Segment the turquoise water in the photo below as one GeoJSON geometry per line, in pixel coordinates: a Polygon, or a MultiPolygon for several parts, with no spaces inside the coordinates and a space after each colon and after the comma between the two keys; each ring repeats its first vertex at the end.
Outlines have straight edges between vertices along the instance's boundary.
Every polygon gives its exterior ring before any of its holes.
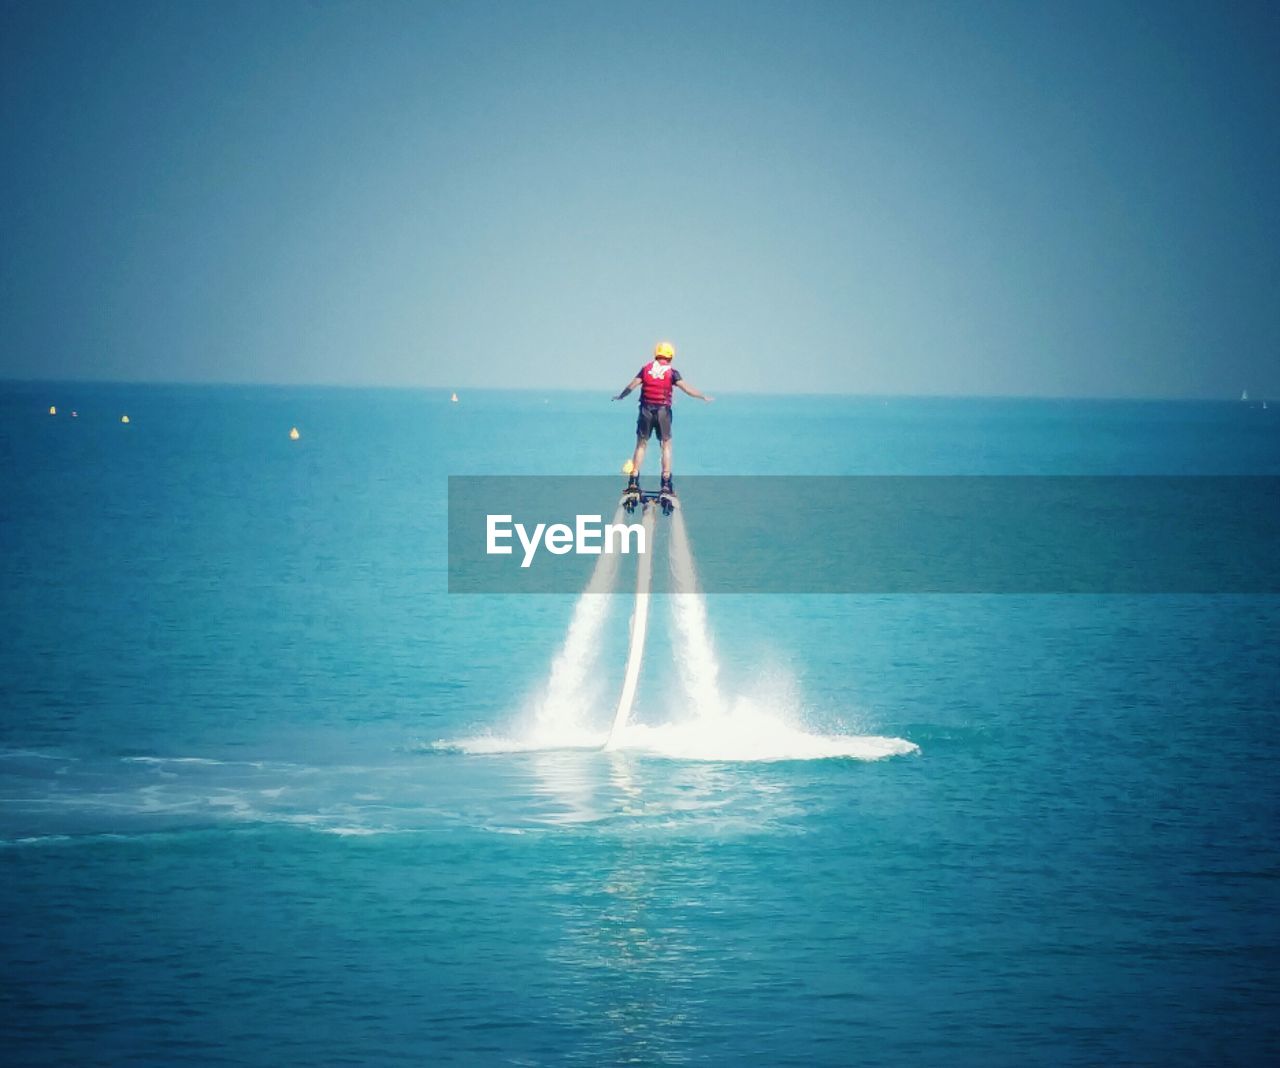
{"type": "MultiPolygon", "coordinates": [[[[628,453],[633,410],[587,394],[448,394],[382,391],[6,384],[0,388],[0,840],[0,1047],[18,1064],[929,1064],[1272,1063],[1280,1052],[1280,861],[1276,850],[1280,603],[1268,596],[708,596],[704,606],[727,711],[710,738],[689,739],[668,611],[656,609],[636,721],[672,744],[613,752],[538,746],[529,726],[575,610],[576,596],[446,595],[446,476],[614,472],[628,453]],[[896,755],[785,760],[795,739],[901,739],[896,755]],[[753,759],[716,759],[725,738],[753,759]]],[[[732,397],[677,408],[677,474],[1280,474],[1280,410],[1237,404],[732,397]]],[[[617,607],[601,631],[587,720],[608,723],[626,651],[626,611],[617,607]]]]}

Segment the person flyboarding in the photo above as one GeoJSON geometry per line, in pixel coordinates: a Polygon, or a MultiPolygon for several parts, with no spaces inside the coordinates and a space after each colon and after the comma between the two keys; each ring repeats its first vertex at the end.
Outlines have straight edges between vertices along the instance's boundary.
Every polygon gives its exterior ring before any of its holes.
{"type": "Polygon", "coordinates": [[[673,389],[677,387],[690,396],[708,403],[715,399],[702,393],[685,381],[679,371],[672,366],[675,354],[674,346],[668,342],[660,342],[654,348],[654,359],[642,367],[628,384],[613,400],[622,400],[637,386],[641,387],[634,454],[628,466],[629,481],[623,499],[630,511],[643,498],[638,479],[650,436],[657,430],[661,448],[661,479],[660,496],[664,511],[669,513],[671,500],[675,495],[672,480],[672,407],[673,389]]]}

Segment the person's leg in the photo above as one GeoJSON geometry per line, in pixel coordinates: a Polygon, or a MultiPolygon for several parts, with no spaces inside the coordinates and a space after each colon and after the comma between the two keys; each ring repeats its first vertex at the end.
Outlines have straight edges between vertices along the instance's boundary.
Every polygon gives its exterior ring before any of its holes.
{"type": "Polygon", "coordinates": [[[636,428],[636,446],[632,457],[633,469],[632,475],[633,479],[638,477],[646,451],[648,440],[658,424],[655,411],[651,408],[642,405],[639,409],[636,428]]]}
{"type": "Polygon", "coordinates": [[[671,476],[672,447],[671,408],[662,408],[658,414],[658,425],[661,448],[661,456],[662,478],[664,485],[669,485],[671,476]]]}

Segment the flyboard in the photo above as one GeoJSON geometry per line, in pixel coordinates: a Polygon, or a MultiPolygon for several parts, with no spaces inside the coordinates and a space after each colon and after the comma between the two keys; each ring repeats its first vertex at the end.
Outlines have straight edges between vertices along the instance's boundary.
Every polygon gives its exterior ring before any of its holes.
{"type": "Polygon", "coordinates": [[[677,505],[677,500],[674,490],[669,489],[658,492],[641,492],[638,487],[629,486],[620,500],[620,504],[628,514],[633,514],[638,506],[647,511],[650,506],[655,505],[660,508],[664,516],[669,517],[677,505]]]}
{"type": "Polygon", "coordinates": [[[652,574],[652,561],[657,512],[661,511],[664,516],[670,516],[678,503],[673,492],[644,493],[635,488],[629,488],[622,497],[621,504],[628,514],[633,514],[638,507],[641,511],[646,545],[649,550],[640,556],[637,569],[636,597],[631,622],[630,645],[623,685],[610,733],[604,747],[605,751],[615,750],[620,742],[620,736],[630,717],[640,673],[646,636],[652,574]]]}

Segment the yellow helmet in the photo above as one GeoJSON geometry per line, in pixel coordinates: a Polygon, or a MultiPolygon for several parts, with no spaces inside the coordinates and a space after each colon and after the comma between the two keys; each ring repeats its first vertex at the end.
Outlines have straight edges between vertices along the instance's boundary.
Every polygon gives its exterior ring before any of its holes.
{"type": "Polygon", "coordinates": [[[655,345],[654,354],[656,358],[663,359],[673,359],[675,354],[675,348],[671,343],[663,341],[655,345]]]}

